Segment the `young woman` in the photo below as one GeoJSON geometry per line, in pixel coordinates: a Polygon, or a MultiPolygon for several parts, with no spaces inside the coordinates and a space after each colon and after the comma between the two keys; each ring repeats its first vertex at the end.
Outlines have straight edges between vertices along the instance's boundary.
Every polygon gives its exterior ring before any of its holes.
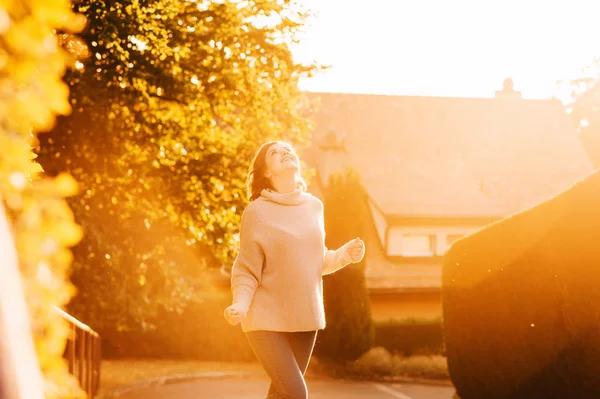
{"type": "Polygon", "coordinates": [[[351,263],[361,262],[365,249],[364,242],[357,237],[336,250],[330,250],[325,247],[323,205],[320,200],[306,192],[306,186],[300,175],[299,159],[290,145],[280,142],[269,142],[262,145],[250,165],[247,183],[247,190],[251,201],[242,214],[240,230],[240,251],[233,265],[231,279],[234,303],[225,310],[225,317],[233,325],[240,323],[256,356],[272,381],[266,399],[277,398],[304,399],[308,397],[304,374],[309,363],[318,330],[325,328],[325,319],[322,290],[322,275],[333,273],[351,263]]]}

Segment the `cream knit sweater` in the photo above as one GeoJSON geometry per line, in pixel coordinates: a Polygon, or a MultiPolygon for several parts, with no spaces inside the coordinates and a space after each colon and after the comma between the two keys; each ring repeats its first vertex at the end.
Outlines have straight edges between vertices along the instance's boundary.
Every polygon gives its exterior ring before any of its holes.
{"type": "Polygon", "coordinates": [[[248,307],[247,315],[241,322],[243,331],[263,330],[292,332],[318,330],[326,327],[322,289],[322,275],[333,273],[350,263],[351,259],[343,247],[335,251],[326,249],[322,201],[299,188],[290,193],[282,194],[264,189],[262,195],[247,206],[242,215],[240,234],[241,243],[239,253],[233,265],[231,279],[234,302],[248,307]]]}

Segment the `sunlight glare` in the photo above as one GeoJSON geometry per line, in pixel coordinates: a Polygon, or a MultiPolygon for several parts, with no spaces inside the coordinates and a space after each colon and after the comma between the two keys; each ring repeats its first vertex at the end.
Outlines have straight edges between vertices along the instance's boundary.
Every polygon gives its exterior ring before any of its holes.
{"type": "Polygon", "coordinates": [[[398,0],[373,0],[367,6],[361,2],[346,2],[341,11],[340,3],[332,0],[302,0],[302,4],[319,15],[310,20],[300,43],[293,45],[294,58],[298,61],[307,62],[315,61],[332,67],[327,71],[300,83],[304,90],[321,91],[468,97],[492,97],[506,77],[513,77],[516,89],[528,98],[548,98],[552,96],[563,98],[569,94],[567,88],[556,85],[558,80],[580,77],[583,68],[599,55],[595,42],[600,35],[600,27],[594,19],[596,4],[593,0],[578,0],[552,3],[535,0],[524,2],[515,0],[484,2],[472,0],[458,0],[451,2],[440,0],[425,0],[417,2],[398,0]]]}

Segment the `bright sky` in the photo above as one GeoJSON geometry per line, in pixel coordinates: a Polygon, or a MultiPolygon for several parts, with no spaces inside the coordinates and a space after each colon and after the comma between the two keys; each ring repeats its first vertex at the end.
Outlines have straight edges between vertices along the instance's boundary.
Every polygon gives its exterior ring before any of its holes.
{"type": "Polygon", "coordinates": [[[600,0],[324,0],[302,0],[300,1],[320,14],[313,19],[300,45],[293,50],[296,58],[303,61],[315,60],[333,67],[328,71],[300,84],[303,89],[317,91],[472,97],[489,97],[501,88],[505,77],[513,77],[516,90],[520,90],[525,98],[547,98],[553,96],[564,98],[566,91],[558,89],[556,81],[575,77],[600,54],[600,0]]]}

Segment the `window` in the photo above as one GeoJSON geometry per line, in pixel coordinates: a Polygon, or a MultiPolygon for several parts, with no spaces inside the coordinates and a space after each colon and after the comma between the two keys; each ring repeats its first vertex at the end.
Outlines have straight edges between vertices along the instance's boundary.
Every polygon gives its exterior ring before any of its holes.
{"type": "Polygon", "coordinates": [[[382,231],[385,239],[386,250],[387,256],[397,256],[410,258],[443,256],[449,247],[458,240],[462,238],[466,235],[472,233],[475,229],[471,227],[459,226],[405,226],[393,225],[382,231]]]}
{"type": "Polygon", "coordinates": [[[410,234],[405,234],[402,238],[402,256],[410,257],[431,256],[435,255],[435,245],[436,241],[434,235],[410,234]]]}
{"type": "Polygon", "coordinates": [[[410,233],[393,227],[388,230],[387,243],[387,255],[392,256],[417,257],[427,257],[434,256],[436,252],[436,234],[420,233],[410,233]]]}

